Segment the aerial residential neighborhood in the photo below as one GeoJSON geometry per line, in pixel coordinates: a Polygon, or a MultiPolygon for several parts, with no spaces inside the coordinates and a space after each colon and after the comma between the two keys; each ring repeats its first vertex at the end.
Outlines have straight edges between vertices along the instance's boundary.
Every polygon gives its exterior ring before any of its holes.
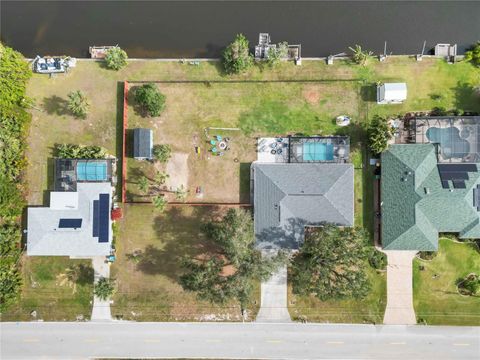
{"type": "Polygon", "coordinates": [[[479,4],[472,2],[303,2],[296,4],[285,2],[16,2],[1,2],[0,79],[0,359],[74,358],[264,359],[480,359],[480,51],[479,4]],[[406,18],[414,19],[402,38],[383,22],[377,25],[386,39],[377,44],[378,32],[348,24],[339,29],[338,17],[355,19],[354,13],[367,22],[374,14],[399,27],[406,18]],[[206,26],[210,31],[190,30],[215,11],[245,21],[206,26]],[[65,26],[68,42],[52,30],[68,22],[89,30],[81,34],[65,26]],[[435,19],[435,34],[420,25],[424,10],[435,19]],[[445,28],[445,14],[459,31],[451,34],[445,28]],[[31,24],[21,33],[16,25],[29,18],[31,24]],[[154,28],[166,38],[142,36],[154,28]],[[125,30],[113,31],[115,20],[125,24],[125,30]],[[320,38],[310,32],[323,30],[320,38]]]}

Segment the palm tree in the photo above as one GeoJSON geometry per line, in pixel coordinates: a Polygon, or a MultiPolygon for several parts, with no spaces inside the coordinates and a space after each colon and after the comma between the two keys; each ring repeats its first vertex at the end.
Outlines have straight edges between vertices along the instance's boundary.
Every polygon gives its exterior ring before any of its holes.
{"type": "Polygon", "coordinates": [[[148,192],[150,185],[147,177],[145,176],[143,176],[139,179],[138,184],[139,190],[144,194],[146,194],[148,192]]]}
{"type": "Polygon", "coordinates": [[[186,190],[183,184],[181,186],[176,189],[175,194],[176,199],[183,202],[184,201],[185,201],[188,194],[188,190],[186,190]]]}
{"type": "Polygon", "coordinates": [[[87,110],[88,112],[89,105],[88,101],[86,97],[80,90],[75,90],[77,91],[73,91],[68,94],[68,107],[73,114],[77,117],[81,117],[84,118],[87,114],[87,110]]]}
{"type": "Polygon", "coordinates": [[[155,175],[154,179],[156,184],[160,186],[161,185],[165,184],[166,180],[170,177],[169,176],[167,173],[158,171],[155,175]]]}
{"type": "Polygon", "coordinates": [[[167,202],[167,200],[161,195],[155,195],[157,196],[153,197],[152,202],[156,210],[162,213],[166,210],[167,202]]]}
{"type": "Polygon", "coordinates": [[[107,278],[103,277],[102,276],[94,286],[94,295],[101,299],[102,300],[106,300],[112,296],[115,291],[115,285],[113,281],[107,278]]]}
{"type": "Polygon", "coordinates": [[[355,48],[349,47],[349,48],[353,53],[353,60],[358,64],[365,66],[370,57],[373,55],[373,52],[365,50],[362,50],[361,46],[359,45],[355,45],[355,48]]]}

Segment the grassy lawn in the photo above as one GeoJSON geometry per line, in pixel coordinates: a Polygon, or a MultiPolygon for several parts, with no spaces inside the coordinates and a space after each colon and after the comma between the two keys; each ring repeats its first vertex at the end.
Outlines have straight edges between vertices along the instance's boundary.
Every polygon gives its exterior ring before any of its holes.
{"type": "Polygon", "coordinates": [[[367,265],[368,270],[367,272],[371,286],[371,290],[365,299],[361,300],[355,299],[349,299],[337,301],[321,301],[317,298],[313,296],[297,296],[292,293],[291,285],[289,286],[288,297],[289,311],[292,319],[296,320],[303,317],[309,322],[340,323],[382,323],[386,304],[386,273],[378,272],[367,265]]]}
{"type": "MultiPolygon", "coordinates": [[[[230,303],[223,306],[215,306],[197,299],[194,293],[185,292],[177,281],[181,271],[181,257],[199,254],[208,247],[200,230],[200,225],[214,216],[221,214],[221,209],[210,207],[172,207],[165,214],[159,215],[151,205],[126,204],[124,209],[126,214],[120,225],[120,237],[118,243],[118,258],[112,267],[112,276],[117,280],[118,288],[112,308],[112,315],[131,320],[144,321],[202,321],[210,320],[237,321],[241,320],[240,307],[235,303],[230,303]],[[133,260],[130,255],[135,252],[142,252],[140,260],[133,260]]],[[[252,317],[257,313],[260,295],[258,286],[250,307],[252,317]]]]}
{"type": "Polygon", "coordinates": [[[414,305],[418,321],[424,320],[429,325],[480,325],[480,297],[462,296],[456,290],[456,281],[470,273],[480,273],[480,252],[474,244],[456,242],[442,237],[439,242],[439,250],[437,255],[432,261],[425,261],[418,259],[414,259],[414,305]],[[424,266],[424,270],[420,270],[420,266],[424,266]]]}
{"type": "MultiPolygon", "coordinates": [[[[118,72],[107,70],[99,62],[81,61],[68,74],[51,77],[35,74],[28,85],[28,95],[36,101],[29,139],[27,179],[29,186],[28,201],[30,205],[43,205],[52,180],[54,144],[64,142],[105,146],[112,155],[119,156],[121,147],[122,81],[165,81],[157,86],[167,97],[166,111],[159,117],[145,119],[136,114],[133,107],[129,106],[129,128],[144,126],[154,129],[154,142],[171,144],[174,156],[168,164],[160,166],[128,159],[128,196],[130,200],[148,201],[148,196],[139,193],[137,182],[140,176],[153,177],[158,169],[171,174],[167,188],[183,184],[190,190],[189,201],[220,202],[249,202],[249,164],[256,158],[255,147],[256,137],[264,135],[284,135],[293,133],[318,134],[347,134],[351,136],[352,160],[355,166],[355,222],[371,229],[371,173],[367,171],[363,136],[360,125],[374,114],[393,115],[412,110],[428,110],[436,106],[480,111],[480,102],[474,102],[470,86],[480,84],[480,71],[465,63],[450,65],[430,58],[418,63],[407,57],[389,58],[385,63],[373,62],[367,67],[354,66],[347,61],[336,61],[332,67],[318,61],[304,61],[301,67],[286,62],[273,69],[255,67],[240,76],[225,76],[219,69],[219,63],[209,62],[194,66],[172,62],[134,61],[118,72]],[[408,101],[402,105],[379,106],[374,103],[374,82],[391,80],[408,82],[408,101]],[[231,137],[231,150],[222,157],[209,156],[205,133],[207,127],[238,127],[240,131],[225,132],[210,131],[209,136],[218,134],[231,137]],[[86,120],[74,119],[66,108],[67,93],[74,90],[82,90],[90,101],[90,110],[86,120]],[[355,124],[348,129],[338,129],[332,120],[339,114],[351,115],[355,124]],[[195,190],[202,188],[203,198],[195,197],[195,190]],[[201,155],[195,155],[194,146],[201,147],[201,155]],[[289,80],[307,80],[298,84],[289,80]]],[[[199,219],[206,215],[196,208],[173,210],[159,218],[148,205],[127,206],[118,242],[118,262],[113,268],[121,288],[115,299],[114,314],[137,319],[199,319],[210,314],[216,315],[237,313],[198,302],[193,295],[182,292],[176,281],[178,268],[169,262],[157,264],[159,270],[154,275],[140,270],[125,256],[136,249],[144,250],[150,245],[157,249],[179,252],[161,258],[172,259],[201,243],[198,236],[199,219]],[[175,243],[186,244],[184,249],[170,249],[175,243]],[[154,306],[163,311],[153,313],[154,306]]],[[[344,303],[340,305],[371,315],[358,315],[355,321],[375,321],[385,297],[383,275],[371,274],[378,301],[344,303]]],[[[55,308],[48,314],[38,314],[45,319],[70,319],[83,312],[70,305],[73,300],[69,291],[52,283],[49,296],[56,301],[55,308]]],[[[30,277],[35,278],[39,259],[24,257],[23,272],[26,278],[21,306],[31,299],[30,277]]],[[[310,299],[296,299],[296,304],[306,303],[305,307],[316,313],[335,305],[321,304],[310,299]]],[[[60,272],[67,267],[66,263],[57,267],[56,262],[67,261],[56,258],[51,263],[60,272]]],[[[346,321],[346,317],[330,316],[324,321],[346,321]]],[[[24,315],[19,308],[10,314],[24,315]]]]}
{"type": "Polygon", "coordinates": [[[6,313],[2,314],[2,321],[25,321],[34,320],[55,321],[75,321],[80,314],[86,319],[90,318],[93,298],[93,269],[89,260],[71,260],[66,257],[32,257],[23,263],[23,285],[20,301],[6,313]],[[65,274],[68,267],[84,265],[85,269],[80,277],[78,282],[74,285],[65,279],[65,274]],[[36,318],[30,315],[34,310],[38,313],[36,318]]]}

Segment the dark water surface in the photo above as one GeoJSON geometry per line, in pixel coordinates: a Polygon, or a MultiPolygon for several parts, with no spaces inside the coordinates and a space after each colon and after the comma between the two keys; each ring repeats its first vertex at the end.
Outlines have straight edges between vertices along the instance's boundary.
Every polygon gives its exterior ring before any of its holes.
{"type": "Polygon", "coordinates": [[[367,2],[341,2],[231,1],[33,1],[1,1],[1,40],[30,57],[40,54],[60,55],[66,54],[78,57],[87,57],[88,46],[117,44],[126,49],[130,57],[218,57],[221,49],[238,33],[243,32],[250,40],[252,45],[256,43],[259,32],[269,32],[274,42],[286,40],[290,43],[302,43],[302,56],[324,56],[345,51],[351,46],[357,43],[378,53],[383,51],[384,40],[388,42],[388,53],[409,54],[420,53],[424,39],[429,49],[439,42],[457,43],[462,51],[480,38],[480,1],[462,2],[395,2],[389,1],[367,2]]]}

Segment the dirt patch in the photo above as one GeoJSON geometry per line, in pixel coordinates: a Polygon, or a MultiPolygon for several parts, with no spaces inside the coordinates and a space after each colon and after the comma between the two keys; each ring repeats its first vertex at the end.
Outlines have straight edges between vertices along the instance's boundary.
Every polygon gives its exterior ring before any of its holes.
{"type": "Polygon", "coordinates": [[[188,189],[188,182],[189,174],[188,163],[188,159],[189,155],[185,153],[173,153],[172,156],[168,162],[165,170],[169,177],[166,181],[166,185],[169,190],[174,191],[183,185],[184,187],[188,189]]]}
{"type": "Polygon", "coordinates": [[[319,89],[306,88],[302,93],[302,94],[305,99],[309,104],[314,105],[318,104],[320,97],[320,92],[317,90],[319,89]]]}

